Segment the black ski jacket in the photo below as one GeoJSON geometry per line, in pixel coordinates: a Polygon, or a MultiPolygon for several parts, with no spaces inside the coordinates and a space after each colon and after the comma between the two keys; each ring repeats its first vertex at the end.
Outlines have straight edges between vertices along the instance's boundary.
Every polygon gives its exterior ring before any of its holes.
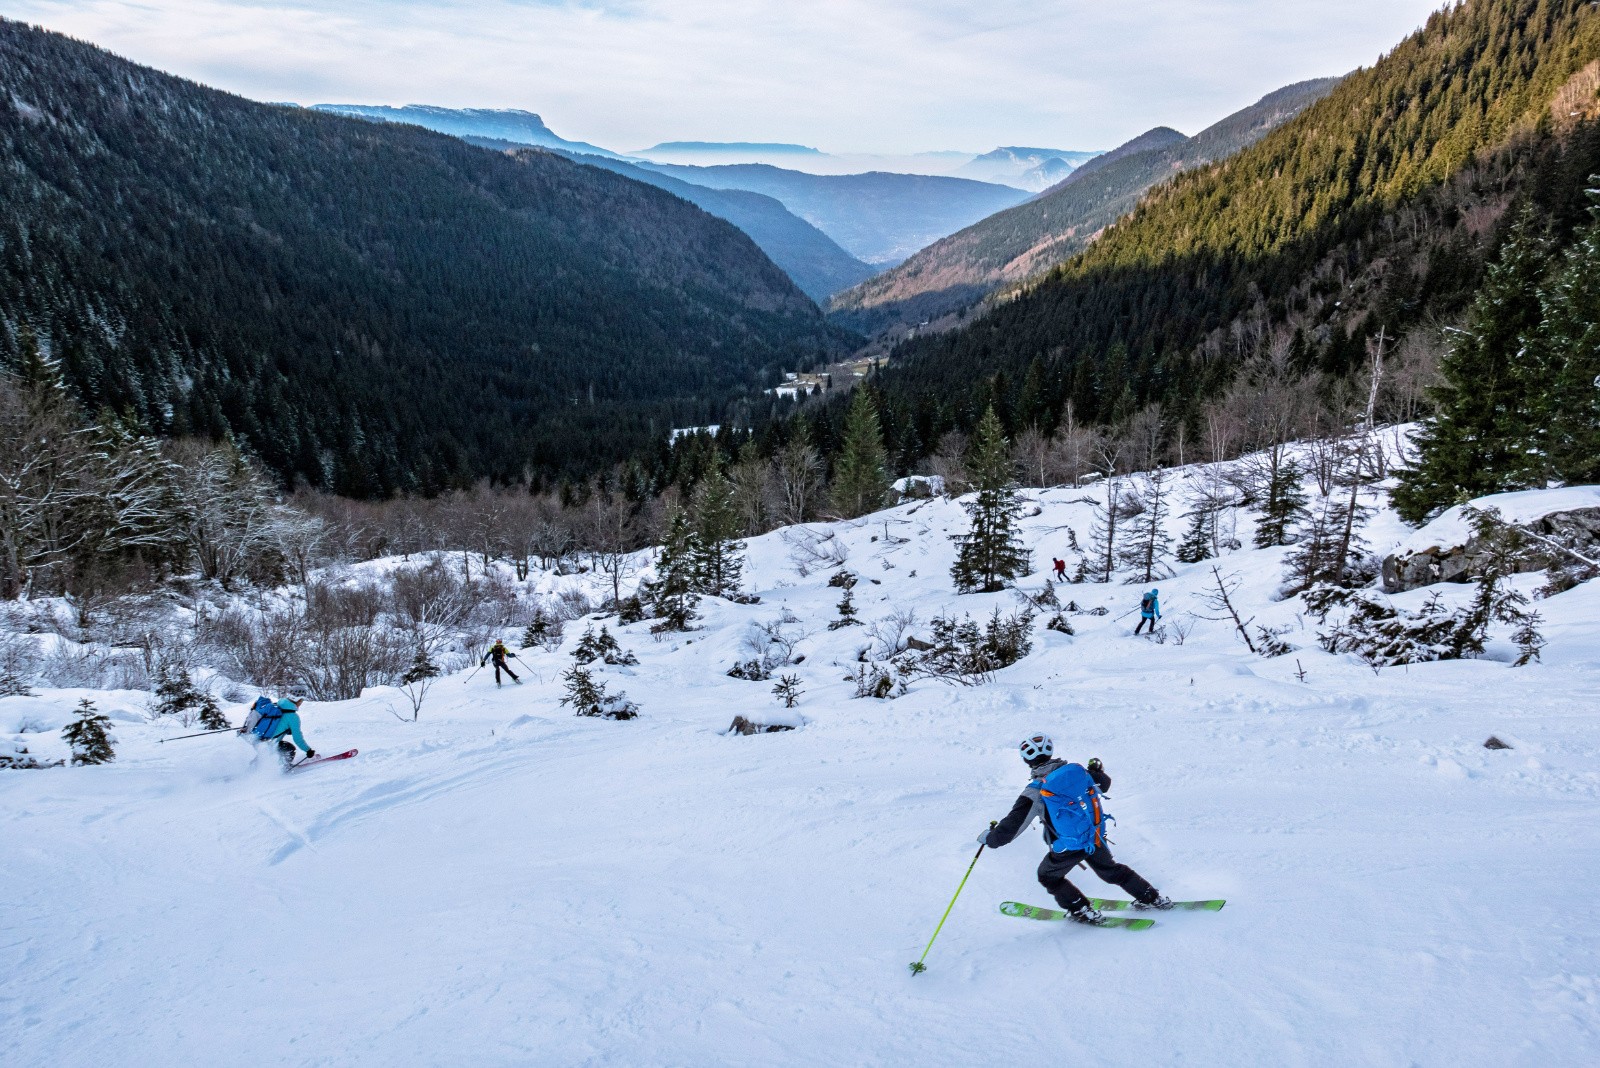
{"type": "MultiPolygon", "coordinates": [[[[1006,816],[990,831],[986,840],[988,847],[997,848],[1008,844],[1021,834],[1037,817],[1041,822],[1047,845],[1053,843],[1055,836],[1044,804],[1039,792],[1041,781],[1052,772],[1069,763],[1063,760],[1050,760],[1034,769],[1032,781],[1024,790],[1006,816]]],[[[1089,771],[1102,794],[1108,793],[1111,787],[1111,780],[1101,767],[1089,771]]]]}

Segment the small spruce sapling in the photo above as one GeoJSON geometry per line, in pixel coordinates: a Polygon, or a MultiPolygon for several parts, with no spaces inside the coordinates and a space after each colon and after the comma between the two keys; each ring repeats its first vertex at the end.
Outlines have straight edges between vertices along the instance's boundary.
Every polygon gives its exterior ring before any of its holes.
{"type": "Polygon", "coordinates": [[[567,690],[559,703],[572,706],[578,716],[606,718],[625,720],[636,718],[640,712],[637,705],[627,699],[624,693],[610,694],[603,681],[596,680],[584,666],[576,664],[562,675],[567,690]]]}
{"type": "Polygon", "coordinates": [[[206,730],[223,730],[230,726],[214,696],[195,687],[188,670],[180,665],[164,665],[158,671],[154,711],[158,716],[173,715],[185,726],[197,724],[206,730]]]}
{"type": "Polygon", "coordinates": [[[115,757],[112,741],[107,732],[112,722],[98,711],[93,701],[85,697],[78,705],[78,719],[62,730],[63,739],[72,747],[72,762],[76,765],[96,765],[111,762],[115,757]]]}
{"type": "Polygon", "coordinates": [[[520,646],[524,650],[549,647],[560,640],[562,627],[561,622],[553,617],[542,606],[535,609],[534,616],[523,632],[520,646]]]}
{"type": "Polygon", "coordinates": [[[435,680],[441,675],[440,670],[430,657],[425,647],[419,646],[410,664],[401,677],[401,688],[413,710],[413,723],[419,718],[420,709],[435,680]]]}
{"type": "Polygon", "coordinates": [[[795,708],[799,697],[805,692],[800,687],[801,681],[799,676],[794,674],[782,675],[771,691],[783,703],[785,708],[795,708]]]}
{"type": "Polygon", "coordinates": [[[827,624],[830,630],[836,630],[851,626],[860,625],[853,602],[853,596],[851,587],[845,587],[841,601],[837,604],[840,618],[827,624]]]}
{"type": "Polygon", "coordinates": [[[599,634],[594,633],[592,627],[588,627],[573,652],[574,660],[579,664],[589,664],[602,659],[606,664],[620,666],[633,666],[639,663],[637,657],[629,651],[622,648],[606,627],[602,625],[599,634]]]}

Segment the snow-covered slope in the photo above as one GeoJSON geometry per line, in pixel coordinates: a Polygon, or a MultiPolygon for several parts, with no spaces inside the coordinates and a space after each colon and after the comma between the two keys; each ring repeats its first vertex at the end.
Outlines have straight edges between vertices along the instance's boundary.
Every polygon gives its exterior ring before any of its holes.
{"type": "MultiPolygon", "coordinates": [[[[1543,663],[1513,670],[1501,658],[1383,670],[1322,653],[1292,601],[1274,601],[1283,549],[1225,556],[1258,623],[1290,627],[1291,656],[1254,658],[1199,600],[1208,564],[1160,582],[1170,630],[1164,645],[1130,635],[1137,586],[1061,586],[1081,609],[1073,638],[1038,627],[1033,655],[980,688],[920,681],[898,700],[852,699],[851,674],[867,628],[825,629],[839,597],[822,571],[799,577],[781,532],[751,541],[749,575],[759,606],[705,601],[701,631],[655,642],[644,624],[612,629],[642,663],[602,673],[643,707],[635,722],[581,720],[557,705],[567,654],[526,651],[527,684],[497,690],[487,674],[443,678],[417,724],[397,721],[393,690],[304,710],[309,741],[323,752],[360,747],[359,759],[290,777],[251,762],[249,747],[230,736],[157,745],[180,729],[142,723],[143,694],[94,693],[119,715],[119,761],[103,767],[0,775],[0,1057],[14,1064],[724,1065],[1001,1064],[1078,1057],[1109,1065],[1580,1065],[1600,1060],[1600,956],[1592,893],[1600,861],[1600,583],[1539,603],[1549,641],[1543,663]],[[1049,904],[1033,875],[1045,848],[1035,832],[982,857],[919,978],[907,975],[972,857],[974,836],[1006,810],[1027,778],[1015,742],[1042,729],[1074,760],[1099,756],[1112,776],[1115,853],[1174,897],[1227,896],[1221,914],[1162,914],[1155,930],[1133,934],[1005,918],[994,907],[1004,899],[1049,904]],[[769,685],[726,678],[749,627],[787,610],[801,621],[802,730],[749,737],[723,735],[733,717],[777,710],[769,685]],[[1491,733],[1515,748],[1482,749],[1491,733]]],[[[947,573],[964,519],[958,504],[935,499],[832,528],[856,574],[860,618],[1014,607],[1012,595],[955,597],[947,573]]],[[[1027,526],[1040,586],[1072,530],[1088,541],[1087,491],[1052,490],[1027,526]]],[[[61,721],[81,693],[48,690],[36,698],[0,698],[0,731],[61,721]]],[[[1407,531],[1385,513],[1368,532],[1376,549],[1400,543],[1407,531]]]]}

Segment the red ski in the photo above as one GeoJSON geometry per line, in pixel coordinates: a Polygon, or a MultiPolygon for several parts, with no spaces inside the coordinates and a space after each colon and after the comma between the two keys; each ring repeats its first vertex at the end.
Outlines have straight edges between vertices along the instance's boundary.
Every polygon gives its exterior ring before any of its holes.
{"type": "Polygon", "coordinates": [[[346,752],[325,756],[319,756],[308,760],[304,760],[290,766],[287,770],[296,771],[305,768],[330,762],[348,759],[357,755],[360,750],[352,749],[346,752]]]}

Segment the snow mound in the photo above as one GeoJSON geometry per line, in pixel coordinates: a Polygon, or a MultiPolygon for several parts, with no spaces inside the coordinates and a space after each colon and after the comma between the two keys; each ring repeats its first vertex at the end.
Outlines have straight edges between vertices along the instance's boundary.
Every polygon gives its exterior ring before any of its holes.
{"type": "MultiPolygon", "coordinates": [[[[1507,522],[1520,525],[1532,523],[1548,515],[1586,509],[1600,509],[1600,486],[1576,486],[1551,489],[1519,491],[1485,496],[1470,502],[1469,506],[1480,510],[1495,508],[1507,522]]],[[[1442,548],[1446,549],[1465,545],[1474,535],[1472,524],[1465,514],[1464,505],[1451,508],[1404,539],[1395,550],[1395,555],[1402,556],[1442,548]]]]}

